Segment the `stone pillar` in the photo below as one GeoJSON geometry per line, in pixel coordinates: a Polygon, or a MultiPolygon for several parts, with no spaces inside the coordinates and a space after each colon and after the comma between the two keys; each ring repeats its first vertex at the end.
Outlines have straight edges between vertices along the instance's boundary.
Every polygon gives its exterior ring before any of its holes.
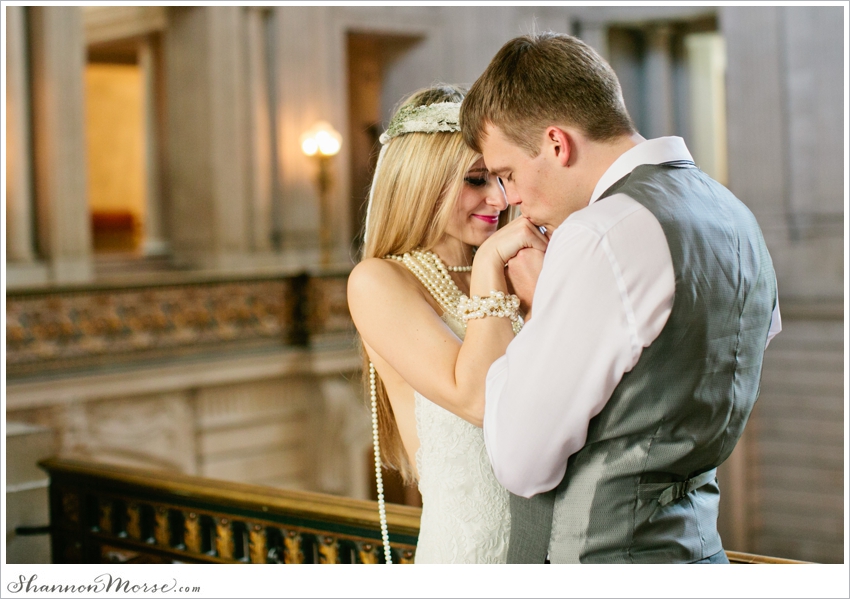
{"type": "Polygon", "coordinates": [[[81,8],[69,6],[30,7],[33,129],[34,135],[33,143],[35,160],[35,190],[38,219],[38,246],[49,265],[51,279],[58,283],[89,280],[92,276],[90,220],[87,194],[84,86],[85,46],[81,8]]]}
{"type": "Polygon", "coordinates": [[[171,204],[171,239],[175,261],[187,266],[204,268],[233,267],[247,262],[248,236],[244,135],[245,126],[244,51],[241,7],[177,7],[168,9],[165,60],[167,73],[169,138],[169,184],[171,204]]]}
{"type": "MultiPolygon", "coordinates": [[[[282,246],[294,261],[319,263],[320,205],[317,161],[304,156],[300,147],[299,137],[319,120],[328,121],[337,131],[347,132],[346,74],[345,67],[346,30],[336,22],[338,8],[311,7],[279,7],[274,9],[275,39],[274,61],[278,79],[275,83],[278,143],[277,151],[280,171],[282,246]]],[[[334,259],[347,254],[349,242],[349,187],[348,140],[343,138],[343,148],[330,164],[333,181],[329,193],[332,208],[329,212],[331,237],[334,241],[334,259]]]]}
{"type": "Polygon", "coordinates": [[[689,93],[691,121],[691,134],[688,140],[689,149],[701,170],[724,185],[728,184],[728,172],[727,165],[725,75],[726,61],[724,41],[722,35],[712,32],[690,35],[685,40],[690,88],[689,93]]]}
{"type": "Polygon", "coordinates": [[[672,62],[670,48],[670,29],[665,26],[655,26],[647,32],[646,77],[645,105],[646,109],[646,131],[642,132],[645,137],[650,138],[672,135],[674,131],[673,85],[672,76],[672,62]]]}
{"type": "Polygon", "coordinates": [[[322,57],[314,48],[314,39],[319,36],[319,21],[315,7],[287,7],[275,9],[276,40],[275,55],[278,77],[276,93],[278,104],[275,108],[278,115],[278,153],[282,194],[280,207],[283,245],[286,249],[318,248],[319,212],[319,201],[315,178],[316,165],[301,153],[299,136],[320,119],[327,120],[325,104],[327,100],[319,78],[322,57]],[[311,35],[303,35],[306,30],[311,35]]]}
{"type": "Polygon", "coordinates": [[[25,6],[11,6],[6,9],[6,122],[7,126],[6,145],[6,263],[28,263],[34,261],[32,221],[33,217],[31,175],[32,170],[28,79],[26,71],[27,59],[25,6]]]}
{"type": "Polygon", "coordinates": [[[163,201],[161,174],[161,145],[159,120],[159,89],[158,80],[160,76],[161,58],[149,37],[139,42],[138,53],[138,60],[143,79],[144,109],[145,168],[146,172],[145,191],[145,210],[144,237],[142,245],[143,252],[147,255],[161,255],[169,253],[169,246],[164,226],[163,201]]]}
{"type": "Polygon", "coordinates": [[[247,71],[246,83],[248,116],[248,125],[245,129],[249,168],[248,178],[251,250],[264,253],[271,249],[273,185],[272,144],[275,138],[271,132],[272,121],[270,111],[270,73],[268,55],[268,38],[265,25],[269,8],[248,7],[246,11],[247,71]]]}

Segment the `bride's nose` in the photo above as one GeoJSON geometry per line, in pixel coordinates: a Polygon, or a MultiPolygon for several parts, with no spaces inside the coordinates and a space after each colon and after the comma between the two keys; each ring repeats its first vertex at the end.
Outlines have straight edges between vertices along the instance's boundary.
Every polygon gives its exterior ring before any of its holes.
{"type": "Polygon", "coordinates": [[[508,206],[507,200],[503,189],[496,180],[492,180],[488,186],[486,200],[487,205],[494,207],[501,211],[505,210],[508,206]]]}

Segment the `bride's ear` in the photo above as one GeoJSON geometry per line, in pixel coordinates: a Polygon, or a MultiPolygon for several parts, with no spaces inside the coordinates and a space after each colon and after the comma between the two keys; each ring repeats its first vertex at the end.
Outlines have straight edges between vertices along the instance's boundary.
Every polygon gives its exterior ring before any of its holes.
{"type": "Polygon", "coordinates": [[[551,126],[546,129],[546,144],[553,157],[564,167],[569,166],[570,160],[573,150],[573,141],[570,134],[563,129],[555,126],[551,126]]]}

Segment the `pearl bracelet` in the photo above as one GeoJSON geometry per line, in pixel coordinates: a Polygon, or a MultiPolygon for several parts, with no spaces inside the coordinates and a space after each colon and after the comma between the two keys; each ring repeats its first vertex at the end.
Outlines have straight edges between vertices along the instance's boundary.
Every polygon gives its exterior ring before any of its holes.
{"type": "Polygon", "coordinates": [[[476,318],[483,318],[488,316],[508,318],[516,323],[520,318],[518,312],[520,304],[519,298],[513,294],[506,294],[501,291],[492,290],[490,295],[484,297],[474,296],[470,298],[464,295],[460,299],[458,305],[458,312],[464,322],[476,318]]]}

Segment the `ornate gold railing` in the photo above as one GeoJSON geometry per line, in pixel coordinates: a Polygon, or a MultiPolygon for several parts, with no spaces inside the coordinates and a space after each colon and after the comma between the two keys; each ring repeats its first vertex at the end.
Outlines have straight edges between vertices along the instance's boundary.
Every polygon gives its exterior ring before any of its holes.
{"type": "MultiPolygon", "coordinates": [[[[198,477],[61,459],[50,459],[39,463],[50,475],[51,548],[54,563],[150,562],[263,563],[380,563],[384,561],[376,503],[309,492],[292,491],[212,480],[198,477]]],[[[412,563],[418,534],[420,509],[390,504],[387,515],[394,563],[412,563]]]]}
{"type": "MultiPolygon", "coordinates": [[[[141,563],[190,562],[223,563],[384,563],[376,502],[313,493],[285,490],[213,480],[199,477],[63,459],[49,459],[39,463],[50,475],[50,526],[53,562],[62,563],[136,562],[141,563]]],[[[420,509],[388,503],[387,516],[394,563],[413,563],[419,530],[420,509]]],[[[727,551],[731,564],[778,564],[801,563],[794,560],[727,551]]]]}

